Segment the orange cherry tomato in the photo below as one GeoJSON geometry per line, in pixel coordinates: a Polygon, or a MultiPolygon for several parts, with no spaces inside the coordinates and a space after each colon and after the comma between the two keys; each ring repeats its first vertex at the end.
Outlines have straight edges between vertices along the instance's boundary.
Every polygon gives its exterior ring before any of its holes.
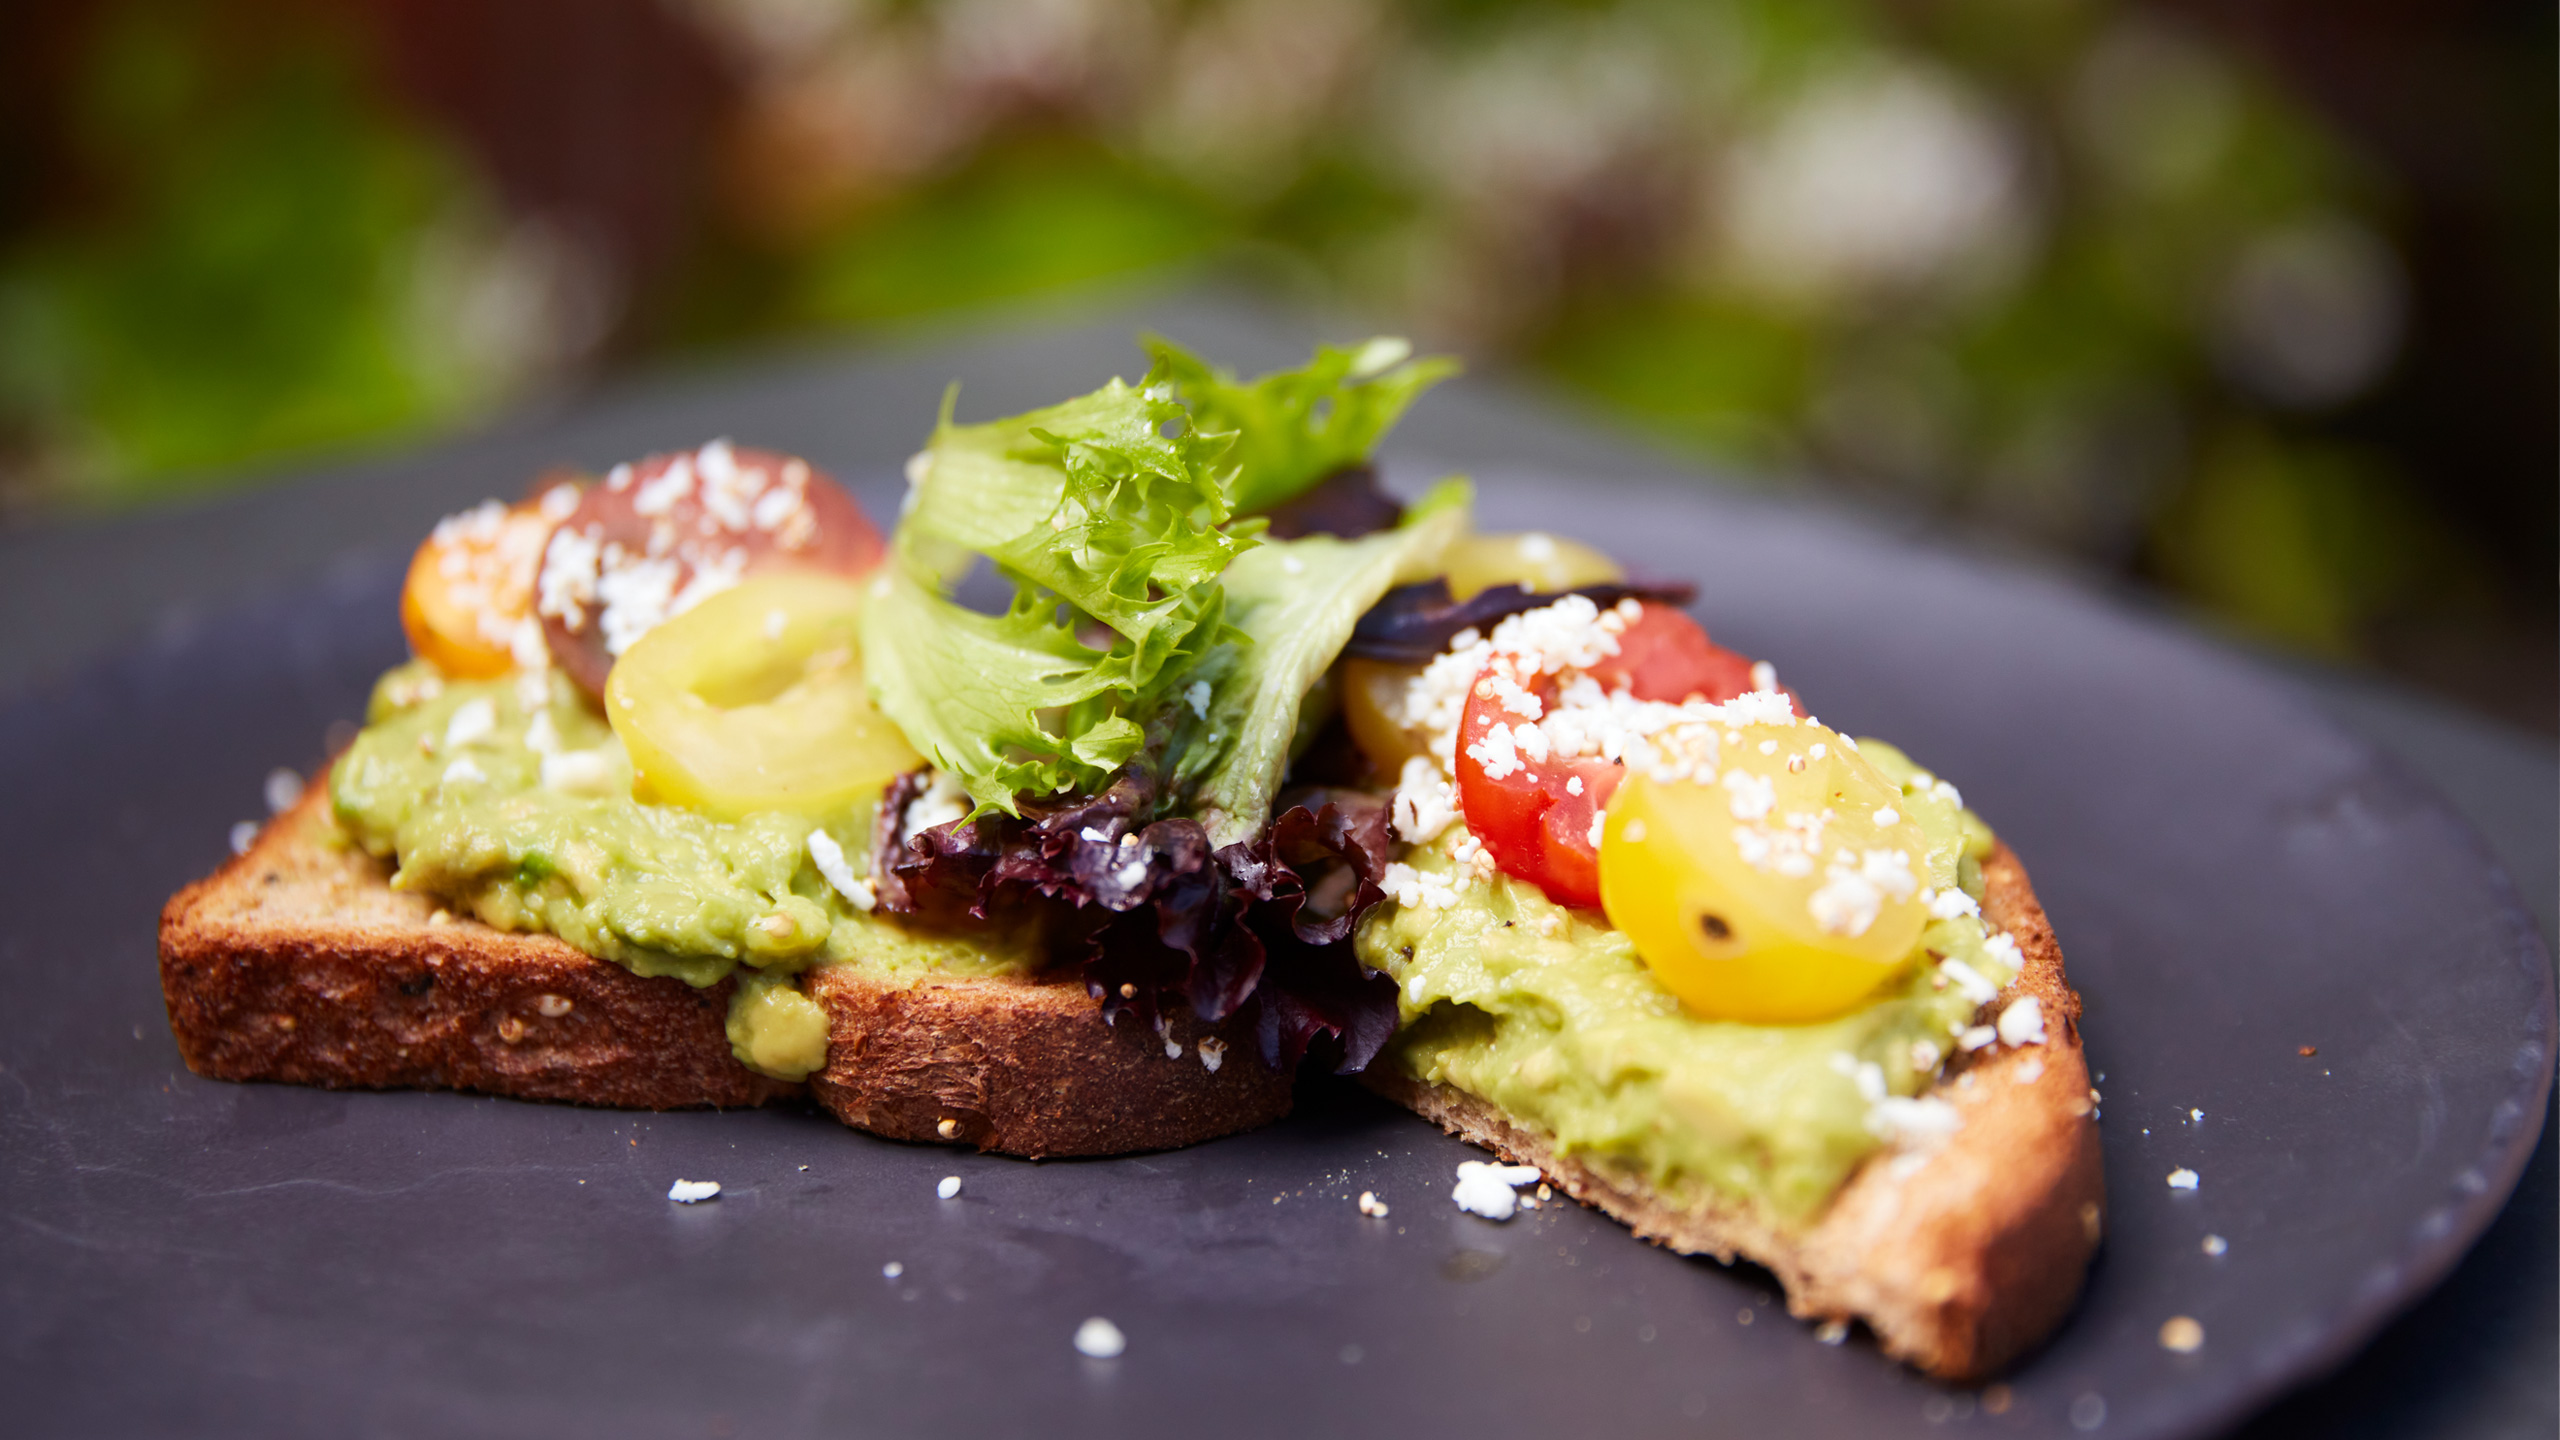
{"type": "Polygon", "coordinates": [[[516,668],[518,634],[532,613],[536,571],[554,519],[537,501],[510,507],[491,501],[440,522],[414,556],[402,593],[401,620],[414,653],[459,678],[489,678],[516,668]]]}
{"type": "MultiPolygon", "coordinates": [[[[1501,871],[1536,884],[1559,904],[1591,908],[1601,905],[1596,819],[1625,776],[1617,762],[1591,757],[1564,759],[1543,754],[1543,737],[1522,742],[1521,731],[1533,728],[1524,694],[1541,716],[1560,699],[1563,676],[1538,670],[1530,657],[1496,654],[1469,691],[1458,734],[1456,762],[1459,804],[1467,825],[1501,871]]],[[[1619,652],[1585,671],[1607,691],[1626,690],[1637,699],[1673,703],[1696,699],[1720,703],[1750,690],[1753,661],[1713,644],[1691,618],[1668,606],[1649,605],[1618,637],[1619,652]]]]}

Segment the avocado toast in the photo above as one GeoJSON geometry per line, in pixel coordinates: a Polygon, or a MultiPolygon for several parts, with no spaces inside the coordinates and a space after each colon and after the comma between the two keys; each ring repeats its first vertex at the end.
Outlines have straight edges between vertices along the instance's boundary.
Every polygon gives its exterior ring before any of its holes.
{"type": "Polygon", "coordinates": [[[1185,1144],[1276,1119],[1311,1053],[1676,1246],[1771,1264],[1800,1314],[1869,1319],[1890,1350],[1942,1375],[1982,1374],[2049,1330],[2073,1295],[2101,1219],[2076,1007],[2020,868],[1941,781],[1815,723],[1769,668],[1716,646],[1679,609],[1683,588],[1632,584],[1605,557],[1551,537],[1472,535],[1463,481],[1399,506],[1365,464],[1377,436],[1442,368],[1375,341],[1241,383],[1162,343],[1146,379],[1002,422],[937,425],[889,543],[805,461],[713,444],[449,521],[420,553],[403,606],[418,659],[382,679],[364,731],[302,804],[163,916],[163,984],[188,1063],[222,1078],[456,1088],[620,1106],[743,1105],[800,1094],[876,1134],[1027,1154],[1104,1154],[1185,1144]],[[1543,1018],[1544,1046],[1477,980],[1503,967],[1611,998],[1543,1018]],[[2033,1147],[2003,1203],[1969,1179],[1995,1144],[2033,1147]],[[1668,1063],[1607,1064],[1603,1031],[1638,1020],[1668,1063]],[[1692,824],[1707,803],[1773,819],[1740,841],[1692,824]],[[981,568],[1012,587],[1001,610],[959,596],[981,568]],[[1864,826],[1835,857],[1821,836],[1832,824],[1864,826]]]}

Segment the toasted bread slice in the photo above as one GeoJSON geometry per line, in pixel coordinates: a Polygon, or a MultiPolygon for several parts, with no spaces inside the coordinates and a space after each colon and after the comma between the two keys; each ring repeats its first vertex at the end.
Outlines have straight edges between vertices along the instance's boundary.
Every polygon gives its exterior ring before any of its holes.
{"type": "Polygon", "coordinates": [[[1473,1094],[1411,1078],[1382,1061],[1366,1077],[1372,1088],[1515,1163],[1535,1165],[1559,1188],[1673,1250],[1760,1263],[1781,1279],[1791,1313],[1806,1319],[1865,1321],[1886,1351],[1944,1379],[1973,1381],[1991,1374],[2049,1334],[2071,1307],[2104,1225],[2104,1198],[2094,1101],[2078,1030],[2079,998],[2065,981],[2059,945],[2022,865],[2003,845],[1984,865],[1986,920],[2018,941],[2025,963],[2009,990],[1982,1008],[1987,1018],[2023,995],[2037,998],[2045,1020],[2045,1043],[1959,1055],[1932,1093],[1957,1107],[1964,1124],[1943,1146],[1924,1155],[1876,1154],[1859,1168],[1819,1218],[1808,1225],[1783,1224],[1756,1206],[1712,1195],[1688,1208],[1674,1207],[1642,1181],[1595,1156],[1559,1154],[1549,1138],[1519,1124],[1473,1094]]]}
{"type": "Polygon", "coordinates": [[[1019,1155],[1092,1155],[1179,1146],[1267,1123],[1288,1112],[1290,1080],[1262,1064],[1249,1025],[1199,1026],[1184,1015],[1161,1035],[1133,1022],[1106,1026],[1099,1004],[1076,982],[952,978],[901,985],[847,966],[813,971],[806,989],[831,1013],[830,1063],[806,1087],[770,1079],[737,1063],[724,1030],[729,983],[699,991],[674,978],[643,978],[549,936],[504,931],[442,912],[430,897],[391,890],[386,867],[346,841],[331,816],[324,782],[316,779],[299,803],[267,826],[247,852],[169,901],[160,926],[161,974],[173,1030],[189,1068],[207,1077],[353,1088],[448,1088],[623,1108],[745,1107],[809,1093],[846,1123],[898,1139],[952,1141],[1019,1155]]]}

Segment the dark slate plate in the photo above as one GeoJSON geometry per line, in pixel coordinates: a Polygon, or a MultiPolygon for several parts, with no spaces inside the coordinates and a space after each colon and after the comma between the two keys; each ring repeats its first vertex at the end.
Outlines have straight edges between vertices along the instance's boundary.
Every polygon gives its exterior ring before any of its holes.
{"type": "Polygon", "coordinates": [[[392,567],[360,568],[160,642],[0,715],[0,1151],[0,1383],[17,1434],[1332,1434],[2203,1435],[2344,1357],[2445,1272],[2497,1211],[2535,1142],[2551,1071],[2551,973],[2530,920],[2477,840],[2414,782],[2229,659],[2046,579],[1906,546],[1851,525],[1690,490],[1498,477],[1485,485],[1486,521],[1587,535],[1651,572],[1699,578],[1699,612],[1722,639],[1770,657],[1833,724],[1891,737],[1956,782],[2029,861],[2089,1006],[2085,1033],[2102,1082],[2113,1227],[2078,1316],[2009,1378],[2005,1409],[1886,1364],[1864,1341],[1828,1349],[1784,1316],[1765,1274],[1668,1256],[1583,1210],[1551,1207],[1501,1227],[1456,1212],[1445,1196],[1465,1147],[1337,1082],[1312,1080],[1283,1126],[1169,1155],[1045,1166],[879,1142],[809,1113],[634,1115],[438,1094],[343,1094],[201,1082],[178,1064],[154,985],[152,919],[168,892],[212,866],[274,764],[308,768],[399,646],[392,567]],[[1130,1336],[1120,1360],[1081,1360],[1068,1337],[1097,1313],[1130,1336]],[[2173,1356],[2154,1337],[2174,1314],[2203,1322],[2202,1351],[2173,1356]],[[718,1203],[681,1209],[663,1198],[677,1176],[722,1181],[718,1203]],[[1393,1203],[1385,1223],[1355,1213],[1364,1188],[1393,1203]],[[2163,1184],[2182,1165],[2203,1176],[2192,1194],[2163,1184]]]}

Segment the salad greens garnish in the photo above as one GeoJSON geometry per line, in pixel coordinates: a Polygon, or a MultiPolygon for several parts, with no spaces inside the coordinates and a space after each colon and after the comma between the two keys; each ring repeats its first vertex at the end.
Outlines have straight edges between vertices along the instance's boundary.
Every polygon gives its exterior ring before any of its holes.
{"type": "Polygon", "coordinates": [[[1414,396],[1455,369],[1447,360],[1414,360],[1400,339],[1320,349],[1306,367],[1240,382],[1162,339],[1149,340],[1156,364],[1137,387],[1115,381],[1080,399],[985,424],[954,424],[949,399],[929,444],[913,465],[906,514],[863,621],[864,664],[877,702],[935,767],[963,783],[979,811],[1019,815],[1023,800],[1099,791],[1134,760],[1177,782],[1159,790],[1169,808],[1206,797],[1225,831],[1266,819],[1302,697],[1322,674],[1360,613],[1403,572],[1435,558],[1463,523],[1464,496],[1444,493],[1393,532],[1356,542],[1265,542],[1252,512],[1283,502],[1366,455],[1414,396]],[[979,614],[949,593],[979,556],[1015,587],[1004,614],[979,614]],[[1236,569],[1262,546],[1294,555],[1297,569],[1279,558],[1236,569]],[[1230,590],[1251,598],[1252,625],[1235,624],[1230,590]]]}
{"type": "Polygon", "coordinates": [[[1234,458],[1239,474],[1234,508],[1247,515],[1281,504],[1343,467],[1362,463],[1420,393],[1459,372],[1458,362],[1448,357],[1411,358],[1411,344],[1398,337],[1377,337],[1352,347],[1320,345],[1306,366],[1242,382],[1162,337],[1150,335],[1143,340],[1154,360],[1153,377],[1169,382],[1203,431],[1237,433],[1234,458]]]}
{"type": "Polygon", "coordinates": [[[1240,557],[1225,576],[1231,620],[1250,643],[1222,648],[1200,668],[1217,675],[1202,719],[1205,732],[1185,753],[1177,780],[1216,847],[1247,839],[1261,832],[1302,731],[1303,699],[1331,667],[1361,617],[1394,586],[1436,574],[1443,551],[1466,529],[1472,490],[1463,480],[1447,480],[1414,504],[1396,529],[1350,540],[1321,535],[1267,545],[1240,557]]]}

